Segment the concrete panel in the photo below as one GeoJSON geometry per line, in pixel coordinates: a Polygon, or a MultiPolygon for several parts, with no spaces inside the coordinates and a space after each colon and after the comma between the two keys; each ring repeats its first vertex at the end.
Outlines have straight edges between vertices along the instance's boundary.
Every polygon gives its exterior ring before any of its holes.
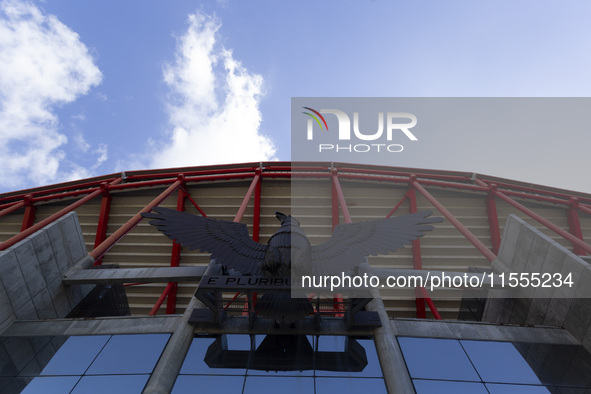
{"type": "Polygon", "coordinates": [[[13,310],[17,309],[31,299],[28,292],[23,290],[23,286],[25,286],[25,280],[22,273],[14,250],[9,249],[0,255],[0,266],[2,266],[2,271],[0,271],[0,276],[6,292],[10,300],[13,310]]]}
{"type": "Polygon", "coordinates": [[[573,299],[565,298],[552,298],[548,304],[548,308],[543,324],[545,325],[562,327],[566,318],[569,309],[573,299]]]}
{"type": "Polygon", "coordinates": [[[576,338],[582,342],[588,327],[591,320],[591,299],[574,298],[567,313],[564,324],[564,327],[576,338]]]}
{"type": "Polygon", "coordinates": [[[512,261],[515,251],[521,230],[521,226],[514,219],[510,217],[506,222],[503,233],[502,238],[502,242],[499,249],[498,258],[510,265],[512,261]]]}
{"type": "Polygon", "coordinates": [[[0,317],[0,332],[10,326],[15,319],[21,320],[50,319],[58,317],[65,317],[69,312],[86,294],[87,290],[77,286],[67,289],[61,281],[62,275],[78,260],[85,256],[86,252],[83,246],[83,240],[76,214],[73,211],[4,251],[0,253],[0,317]]]}
{"type": "Polygon", "coordinates": [[[551,299],[549,298],[542,298],[538,297],[531,300],[531,304],[526,316],[525,325],[540,325],[544,324],[544,320],[547,313],[549,304],[551,299]]]}
{"type": "Polygon", "coordinates": [[[510,215],[504,232],[498,267],[503,267],[503,263],[512,272],[517,272],[561,274],[563,280],[571,278],[575,285],[564,283],[559,287],[554,287],[556,279],[553,275],[551,282],[554,286],[546,289],[539,288],[532,292],[525,292],[523,298],[507,299],[501,302],[494,300],[489,301],[485,316],[486,320],[501,323],[556,326],[566,328],[568,332],[589,350],[591,350],[591,328],[591,266],[579,257],[514,215],[510,215]]]}
{"type": "Polygon", "coordinates": [[[539,273],[542,267],[550,245],[546,237],[544,237],[539,234],[535,234],[531,246],[527,259],[523,268],[523,272],[527,272],[530,273],[534,272],[539,273]]]}
{"type": "Polygon", "coordinates": [[[19,247],[14,249],[15,254],[17,259],[29,293],[31,297],[34,297],[46,287],[45,280],[44,280],[40,265],[37,258],[35,249],[33,245],[32,238],[27,242],[22,243],[19,247]]]}
{"type": "Polygon", "coordinates": [[[61,278],[61,272],[47,232],[41,232],[38,236],[33,238],[32,241],[41,270],[46,283],[50,283],[61,278]]]}
{"type": "Polygon", "coordinates": [[[519,236],[518,240],[510,266],[513,272],[524,272],[527,260],[528,260],[530,255],[534,239],[536,237],[536,233],[532,231],[527,231],[526,229],[522,229],[519,236]]]}
{"type": "Polygon", "coordinates": [[[60,224],[63,236],[66,241],[68,251],[73,261],[78,261],[87,255],[87,253],[80,227],[77,215],[68,215],[60,224]]]}
{"type": "Polygon", "coordinates": [[[48,290],[45,287],[42,291],[35,295],[32,299],[37,315],[41,319],[48,319],[57,318],[57,314],[52,301],[48,290]]]}
{"type": "Polygon", "coordinates": [[[57,261],[58,267],[62,275],[66,273],[67,271],[74,263],[67,249],[67,244],[61,230],[59,222],[54,222],[44,228],[44,232],[46,233],[48,238],[49,238],[55,260],[57,261]]]}

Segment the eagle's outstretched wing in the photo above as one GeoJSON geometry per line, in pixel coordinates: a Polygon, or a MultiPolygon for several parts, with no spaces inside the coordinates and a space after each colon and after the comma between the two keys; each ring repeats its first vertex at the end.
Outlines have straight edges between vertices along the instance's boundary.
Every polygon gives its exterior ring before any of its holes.
{"type": "Polygon", "coordinates": [[[142,216],[152,219],[149,223],[155,226],[163,233],[170,238],[178,241],[185,247],[193,250],[197,249],[203,252],[210,253],[212,258],[222,265],[246,275],[259,273],[259,263],[264,260],[268,245],[257,243],[250,238],[246,225],[242,223],[223,221],[194,215],[165,208],[158,207],[153,209],[156,213],[143,213],[142,216]]]}
{"type": "Polygon", "coordinates": [[[429,224],[443,221],[441,217],[428,218],[432,212],[426,211],[393,218],[382,219],[373,221],[337,225],[334,230],[332,236],[326,243],[311,246],[311,265],[314,275],[332,275],[347,271],[357,266],[368,256],[393,252],[423,235],[434,228],[429,224]]]}

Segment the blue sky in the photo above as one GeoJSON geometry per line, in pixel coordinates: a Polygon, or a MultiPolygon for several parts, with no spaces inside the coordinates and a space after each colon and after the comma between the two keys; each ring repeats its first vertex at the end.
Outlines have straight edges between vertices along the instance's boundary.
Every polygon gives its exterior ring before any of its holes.
{"type": "MultiPolygon", "coordinates": [[[[588,97],[591,91],[591,30],[589,23],[591,2],[510,1],[482,2],[466,1],[309,1],[289,2],[267,1],[78,1],[50,0],[40,1],[0,0],[0,156],[4,160],[0,176],[0,192],[127,170],[280,159],[290,160],[290,97],[434,97],[588,97]]],[[[514,137],[500,130],[496,139],[503,143],[504,151],[492,151],[479,144],[449,140],[458,160],[446,157],[430,162],[428,168],[468,171],[590,192],[591,183],[586,174],[589,163],[585,148],[591,139],[587,133],[566,134],[558,146],[553,135],[536,136],[537,144],[513,144],[514,137]],[[523,165],[504,164],[495,153],[517,157],[523,165]]],[[[408,166],[421,166],[412,160],[408,166]]]]}

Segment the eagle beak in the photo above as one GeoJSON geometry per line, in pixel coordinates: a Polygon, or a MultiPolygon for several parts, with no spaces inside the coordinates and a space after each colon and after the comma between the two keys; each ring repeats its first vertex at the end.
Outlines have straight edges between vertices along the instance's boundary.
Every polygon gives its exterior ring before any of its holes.
{"type": "Polygon", "coordinates": [[[282,213],[277,211],[276,213],[276,217],[280,222],[288,215],[286,215],[282,213]]]}

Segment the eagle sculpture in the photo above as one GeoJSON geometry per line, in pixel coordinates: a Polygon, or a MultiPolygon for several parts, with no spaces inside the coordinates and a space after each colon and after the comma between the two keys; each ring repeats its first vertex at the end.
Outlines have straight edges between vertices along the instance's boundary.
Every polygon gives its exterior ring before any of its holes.
{"type": "MultiPolygon", "coordinates": [[[[243,275],[264,275],[273,277],[297,275],[337,275],[355,268],[368,256],[393,252],[435,228],[430,224],[443,221],[438,217],[430,218],[431,212],[427,211],[378,220],[337,225],[329,241],[316,245],[311,245],[298,221],[289,215],[276,212],[276,216],[282,225],[271,237],[266,245],[252,240],[245,224],[209,218],[165,208],[157,207],[150,213],[142,213],[144,217],[151,219],[149,223],[155,226],[168,237],[178,241],[185,247],[207,253],[227,270],[232,270],[243,275]]],[[[257,313],[265,316],[288,320],[304,316],[312,312],[312,306],[307,299],[292,300],[287,293],[270,293],[264,294],[257,305],[257,313]]]]}

